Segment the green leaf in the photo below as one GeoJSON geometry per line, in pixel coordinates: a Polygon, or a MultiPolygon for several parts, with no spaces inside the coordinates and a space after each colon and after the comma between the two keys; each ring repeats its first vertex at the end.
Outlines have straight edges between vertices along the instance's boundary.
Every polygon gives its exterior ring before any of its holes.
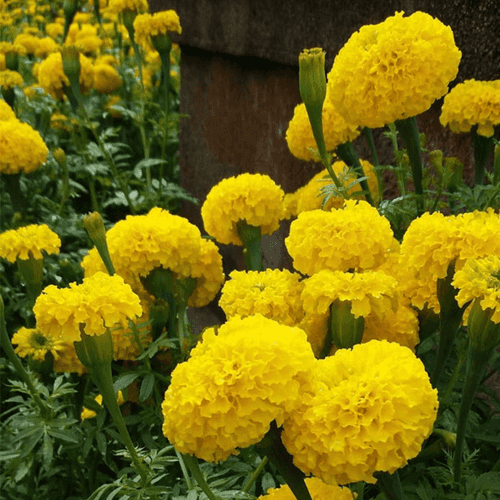
{"type": "Polygon", "coordinates": [[[148,373],[150,374],[147,374],[143,381],[141,385],[139,396],[139,398],[140,402],[143,402],[151,396],[154,387],[155,379],[154,374],[152,373],[148,373]]]}
{"type": "Polygon", "coordinates": [[[18,482],[26,476],[29,472],[32,466],[33,462],[33,458],[32,456],[25,460],[21,461],[16,471],[14,478],[15,481],[18,482]]]}
{"type": "Polygon", "coordinates": [[[189,491],[187,496],[187,500],[197,500],[198,496],[198,495],[197,491],[193,489],[189,491]]]}
{"type": "Polygon", "coordinates": [[[53,442],[48,433],[49,432],[44,432],[44,440],[42,448],[43,461],[43,465],[45,470],[49,470],[52,463],[53,457],[53,442]]]}
{"type": "Polygon", "coordinates": [[[267,472],[263,475],[262,480],[262,488],[265,493],[268,489],[277,487],[274,479],[272,475],[268,472],[267,472]]]}
{"type": "Polygon", "coordinates": [[[106,455],[107,447],[107,443],[106,438],[103,433],[99,432],[98,432],[95,437],[96,437],[97,446],[99,451],[103,457],[106,455]]]}
{"type": "Polygon", "coordinates": [[[67,429],[63,431],[58,429],[48,428],[47,431],[50,435],[61,440],[73,443],[78,443],[78,440],[74,433],[71,430],[67,429]]]}
{"type": "Polygon", "coordinates": [[[115,392],[117,392],[126,388],[142,374],[139,372],[131,372],[120,376],[114,383],[114,388],[115,392]]]}
{"type": "Polygon", "coordinates": [[[500,493],[500,472],[489,472],[480,475],[475,482],[473,492],[485,492],[500,493]]]}

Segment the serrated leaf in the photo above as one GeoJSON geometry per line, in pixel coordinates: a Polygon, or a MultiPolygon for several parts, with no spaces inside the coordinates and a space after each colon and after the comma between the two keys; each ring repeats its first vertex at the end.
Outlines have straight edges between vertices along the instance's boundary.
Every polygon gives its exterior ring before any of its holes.
{"type": "Polygon", "coordinates": [[[272,475],[268,472],[267,472],[263,474],[263,475],[261,483],[262,484],[262,488],[265,493],[268,489],[277,487],[274,479],[272,475]]]}
{"type": "Polygon", "coordinates": [[[68,442],[74,443],[78,443],[78,439],[77,438],[71,430],[67,429],[63,431],[56,429],[50,428],[46,430],[51,436],[62,440],[68,442]]]}
{"type": "Polygon", "coordinates": [[[198,494],[196,490],[190,490],[187,495],[187,500],[197,500],[198,498],[198,494]]]}
{"type": "Polygon", "coordinates": [[[143,402],[151,396],[154,387],[155,379],[153,372],[146,375],[146,376],[142,382],[140,389],[139,398],[139,402],[143,402]]]}
{"type": "Polygon", "coordinates": [[[116,381],[115,381],[113,386],[116,393],[120,390],[124,390],[126,388],[140,376],[142,374],[139,372],[132,372],[121,375],[116,381]]]}

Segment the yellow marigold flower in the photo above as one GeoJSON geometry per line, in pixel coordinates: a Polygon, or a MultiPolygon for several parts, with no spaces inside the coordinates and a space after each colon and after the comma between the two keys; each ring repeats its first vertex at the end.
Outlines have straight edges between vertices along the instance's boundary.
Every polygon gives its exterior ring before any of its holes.
{"type": "Polygon", "coordinates": [[[5,56],[4,54],[0,53],[0,71],[2,71],[6,69],[5,56]]]}
{"type": "Polygon", "coordinates": [[[254,271],[234,271],[228,276],[232,279],[225,282],[219,303],[227,318],[235,316],[245,317],[259,314],[289,326],[296,326],[303,318],[302,302],[300,298],[304,284],[300,281],[300,275],[286,270],[268,269],[262,272],[254,271]]]}
{"type": "MultiPolygon", "coordinates": [[[[96,412],[85,407],[83,407],[81,414],[81,421],[85,420],[86,419],[94,418],[96,416],[96,412]]],[[[122,405],[125,401],[124,396],[123,398],[123,393],[120,389],[117,394],[117,401],[119,405],[122,405]]],[[[103,396],[99,393],[94,399],[98,404],[102,406],[103,396]]]]}
{"type": "Polygon", "coordinates": [[[292,412],[297,406],[305,391],[310,390],[311,377],[315,359],[303,330],[283,325],[259,315],[242,319],[235,317],[219,328],[217,334],[211,328],[204,333],[202,342],[192,350],[190,359],[176,367],[172,374],[172,382],[166,392],[162,408],[164,418],[163,433],[176,448],[183,453],[191,454],[208,461],[218,462],[238,453],[236,448],[243,448],[259,442],[270,428],[270,423],[274,420],[281,426],[286,412],[292,412]]]}
{"type": "Polygon", "coordinates": [[[462,269],[456,272],[452,284],[455,288],[459,289],[456,299],[460,307],[470,301],[476,299],[480,299],[480,305],[483,310],[490,309],[494,311],[491,320],[495,323],[500,323],[500,256],[496,255],[478,259],[468,259],[462,269]]]}
{"type": "Polygon", "coordinates": [[[306,313],[323,314],[327,313],[331,304],[337,300],[351,302],[352,312],[355,317],[366,317],[372,314],[383,317],[395,308],[397,292],[397,280],[381,271],[368,271],[361,273],[351,273],[326,269],[320,271],[309,278],[305,280],[302,296],[303,308],[306,313]]]}
{"type": "Polygon", "coordinates": [[[45,37],[40,39],[34,53],[36,57],[43,58],[47,57],[51,53],[57,51],[59,46],[51,37],[45,37]]]}
{"type": "Polygon", "coordinates": [[[500,80],[492,81],[478,81],[471,79],[459,84],[451,90],[451,92],[445,96],[440,119],[441,124],[444,126],[448,125],[451,131],[455,133],[469,132],[474,125],[478,125],[477,132],[481,136],[492,137],[494,133],[494,126],[500,124],[500,80]]]}
{"type": "Polygon", "coordinates": [[[140,14],[134,19],[135,38],[136,42],[142,46],[147,47],[151,45],[151,38],[160,35],[165,35],[171,32],[182,33],[182,30],[178,14],[173,10],[164,11],[158,12],[152,15],[148,13],[144,14],[140,14]]]}
{"type": "Polygon", "coordinates": [[[107,329],[118,323],[126,327],[130,319],[140,316],[142,312],[139,298],[123,280],[119,275],[112,276],[99,272],[88,278],[84,278],[82,284],[71,283],[69,288],[60,289],[53,285],[46,287],[36,301],[33,309],[39,328],[56,337],[69,341],[81,341],[81,326],[86,335],[103,335],[107,329]]]}
{"type": "Polygon", "coordinates": [[[48,149],[40,134],[27,123],[23,123],[17,120],[12,119],[5,121],[0,121],[0,151],[2,151],[0,158],[0,173],[11,174],[16,174],[22,172],[29,173],[35,170],[45,163],[48,153],[48,149]]]}
{"type": "Polygon", "coordinates": [[[271,234],[278,229],[280,220],[284,218],[284,207],[283,200],[284,194],[281,188],[267,175],[245,173],[238,176],[224,179],[211,189],[201,209],[201,213],[206,231],[220,243],[242,245],[236,226],[241,219],[251,226],[260,227],[262,234],[271,234]]]}
{"type": "Polygon", "coordinates": [[[63,344],[64,347],[57,358],[54,360],[53,367],[54,372],[61,373],[76,373],[80,375],[84,374],[88,371],[78,358],[74,345],[73,341],[64,341],[63,344]]]}
{"type": "Polygon", "coordinates": [[[24,358],[29,356],[34,360],[43,362],[46,356],[49,352],[57,359],[61,351],[65,349],[65,343],[59,339],[57,339],[50,335],[44,333],[38,329],[29,329],[22,326],[12,337],[12,344],[17,345],[15,351],[20,357],[24,358]]]}
{"type": "Polygon", "coordinates": [[[46,34],[55,40],[56,39],[60,36],[62,36],[64,32],[64,25],[61,24],[57,22],[53,22],[55,23],[50,23],[46,24],[45,29],[46,34]]]}
{"type": "MultiPolygon", "coordinates": [[[[345,198],[332,195],[323,207],[322,206],[325,198],[324,189],[328,186],[334,187],[334,183],[326,169],[317,174],[304,186],[298,189],[293,206],[288,199],[288,211],[292,216],[296,216],[300,213],[317,209],[330,210],[333,208],[343,208],[345,198]]],[[[333,163],[332,167],[340,181],[346,187],[354,182],[357,177],[355,172],[349,170],[346,164],[342,161],[338,161],[333,163]]],[[[360,160],[364,173],[368,178],[368,185],[376,203],[378,200],[378,180],[373,165],[369,162],[364,160],[360,160]]],[[[349,195],[353,196],[355,192],[361,190],[359,183],[352,188],[348,190],[349,195]]]]}
{"type": "Polygon", "coordinates": [[[0,27],[7,27],[13,24],[14,19],[13,18],[9,13],[0,12],[0,27]]]}
{"type": "Polygon", "coordinates": [[[305,401],[300,409],[287,415],[282,436],[283,443],[294,458],[294,463],[307,474],[311,473],[328,484],[344,484],[360,481],[375,483],[374,472],[381,471],[392,473],[418,454],[424,441],[431,432],[436,418],[438,405],[437,390],[433,389],[423,364],[409,349],[398,344],[374,340],[367,343],[354,346],[352,350],[344,349],[338,350],[333,356],[317,361],[315,373],[318,380],[318,387],[313,397],[305,401]]]}
{"type": "MultiPolygon", "coordinates": [[[[198,228],[185,219],[158,208],[153,208],[148,215],[136,216],[129,216],[124,220],[119,222],[107,232],[107,241],[111,258],[117,273],[125,279],[139,295],[143,296],[145,292],[139,277],[146,277],[155,267],[169,269],[179,278],[197,278],[196,286],[187,305],[198,307],[205,305],[213,299],[223,283],[222,259],[214,243],[203,239],[198,228]]],[[[96,251],[91,251],[82,263],[87,276],[100,269],[104,271],[101,260],[96,251]]]]}
{"type": "Polygon", "coordinates": [[[43,259],[42,251],[48,254],[58,254],[61,242],[57,234],[52,231],[46,224],[39,225],[30,225],[13,230],[8,230],[0,235],[0,256],[13,263],[18,259],[26,260],[32,257],[36,259],[43,259]]]}
{"type": "MultiPolygon", "coordinates": [[[[319,479],[317,478],[311,477],[305,479],[306,486],[310,493],[312,500],[352,500],[356,499],[356,495],[348,488],[335,485],[328,485],[319,479]]],[[[283,485],[278,488],[270,488],[265,495],[260,496],[257,500],[296,500],[295,496],[288,485],[283,485]]]]}
{"type": "Polygon", "coordinates": [[[388,220],[384,217],[379,215],[376,209],[364,201],[346,200],[343,209],[329,211],[315,210],[301,213],[291,225],[289,237],[285,241],[286,246],[293,259],[295,269],[304,274],[311,275],[325,269],[347,271],[351,269],[356,270],[372,269],[380,265],[384,260],[388,249],[392,246],[393,234],[388,220]]]}
{"type": "Polygon", "coordinates": [[[8,70],[0,71],[0,88],[5,89],[12,88],[16,86],[22,86],[24,82],[23,78],[19,72],[15,71],[8,70]]]}
{"type": "Polygon", "coordinates": [[[121,78],[118,73],[116,69],[112,66],[108,64],[100,64],[94,66],[94,87],[99,93],[108,94],[114,92],[117,88],[121,86],[122,82],[121,78]]]}
{"type": "Polygon", "coordinates": [[[400,11],[380,24],[363,26],[359,31],[353,34],[337,55],[328,77],[329,97],[340,114],[362,127],[366,126],[374,128],[402,119],[415,116],[427,110],[435,100],[444,95],[448,90],[447,86],[457,75],[461,54],[455,43],[453,33],[450,28],[428,14],[419,11],[405,18],[400,11]]]}
{"type": "Polygon", "coordinates": [[[120,14],[127,11],[134,12],[146,12],[150,9],[146,0],[110,0],[108,7],[109,11],[116,14],[120,14]]]}
{"type": "Polygon", "coordinates": [[[0,54],[16,54],[22,56],[26,54],[26,50],[24,46],[19,44],[15,44],[8,42],[0,42],[0,54]]]}
{"type": "Polygon", "coordinates": [[[14,112],[10,106],[3,100],[0,100],[0,121],[16,120],[17,118],[14,112]]]}
{"type": "MultiPolygon", "coordinates": [[[[40,66],[38,74],[38,79],[41,87],[49,94],[56,99],[62,99],[64,92],[64,88],[70,85],[69,80],[63,71],[62,58],[60,51],[48,56],[40,66]]],[[[92,88],[94,81],[94,73],[93,66],[90,60],[81,53],[79,57],[81,67],[80,78],[80,89],[82,93],[88,92],[92,88]]]]}
{"type": "MultiPolygon", "coordinates": [[[[306,161],[310,161],[321,162],[320,157],[312,151],[317,149],[305,104],[301,103],[295,107],[293,118],[290,122],[285,136],[290,152],[297,158],[306,161]]],[[[327,98],[324,103],[322,113],[322,118],[325,144],[327,151],[333,151],[340,145],[353,140],[360,134],[360,130],[356,124],[352,124],[346,121],[336,110],[331,101],[327,98]]]]}
{"type": "Polygon", "coordinates": [[[477,211],[461,214],[457,216],[446,216],[437,212],[432,214],[426,213],[412,222],[406,232],[401,245],[401,258],[407,268],[415,270],[419,279],[437,279],[445,277],[449,265],[455,260],[457,269],[463,266],[466,259],[472,257],[481,258],[492,254],[500,256],[500,215],[495,213],[490,207],[486,212],[477,211]]]}
{"type": "Polygon", "coordinates": [[[19,45],[23,46],[27,54],[34,54],[38,46],[39,42],[39,38],[30,34],[26,33],[22,33],[17,35],[14,41],[14,45],[19,45]]]}

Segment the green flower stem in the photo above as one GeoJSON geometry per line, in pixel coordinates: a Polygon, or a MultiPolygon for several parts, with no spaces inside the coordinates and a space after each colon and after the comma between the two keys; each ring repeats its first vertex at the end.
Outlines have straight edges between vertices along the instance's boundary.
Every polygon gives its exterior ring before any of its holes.
{"type": "Polygon", "coordinates": [[[28,259],[23,259],[17,258],[16,261],[18,270],[22,277],[25,283],[30,309],[32,309],[38,296],[39,296],[42,290],[44,258],[36,259],[30,251],[28,259]]]}
{"type": "Polygon", "coordinates": [[[9,194],[14,212],[17,212],[24,216],[26,209],[26,199],[21,190],[20,185],[20,178],[21,174],[8,174],[2,175],[5,184],[6,190],[9,194]]]}
{"type": "Polygon", "coordinates": [[[186,466],[188,467],[191,473],[196,480],[199,486],[202,490],[207,496],[211,500],[218,500],[218,499],[208,485],[200,469],[197,458],[191,455],[183,454],[182,453],[182,457],[186,466]]]}
{"type": "Polygon", "coordinates": [[[458,360],[453,372],[452,376],[445,391],[444,395],[440,404],[443,407],[447,407],[449,403],[448,400],[451,394],[453,389],[455,386],[460,374],[461,369],[465,360],[465,357],[460,357],[458,360]]]}
{"type": "Polygon", "coordinates": [[[474,156],[475,158],[475,185],[482,184],[484,179],[486,163],[494,147],[493,137],[485,137],[481,135],[477,134],[477,131],[473,133],[474,156]]]}
{"type": "Polygon", "coordinates": [[[5,321],[4,301],[0,295],[0,343],[7,357],[14,367],[17,373],[26,385],[35,404],[39,407],[42,418],[47,419],[51,413],[50,409],[45,404],[40,397],[29,375],[24,368],[14,350],[7,332],[5,321]]]}
{"type": "Polygon", "coordinates": [[[269,460],[268,459],[266,455],[261,461],[258,466],[252,474],[248,480],[243,487],[242,492],[247,494],[253,484],[261,473],[265,467],[269,460]]]}
{"type": "Polygon", "coordinates": [[[378,478],[377,484],[388,500],[404,500],[405,496],[403,492],[399,476],[397,471],[390,475],[388,472],[380,472],[374,476],[378,478]]]}
{"type": "Polygon", "coordinates": [[[244,247],[243,251],[247,270],[261,271],[263,270],[261,241],[261,228],[247,224],[243,219],[237,222],[237,230],[244,247]]]}
{"type": "Polygon", "coordinates": [[[364,180],[365,175],[357,154],[356,153],[352,144],[353,143],[349,141],[343,144],[342,144],[337,147],[336,152],[339,157],[348,167],[353,167],[358,177],[361,178],[360,183],[366,199],[366,201],[372,205],[374,204],[370,191],[366,178],[364,180]]]}
{"type": "Polygon", "coordinates": [[[404,141],[406,146],[412,171],[412,175],[415,188],[415,192],[417,196],[416,202],[417,206],[417,214],[418,216],[422,215],[424,211],[423,194],[423,168],[421,154],[420,138],[416,121],[416,117],[412,117],[405,119],[396,121],[395,124],[397,129],[404,141]]]}
{"type": "Polygon", "coordinates": [[[295,496],[297,500],[312,500],[311,496],[305,483],[305,474],[293,464],[293,458],[287,451],[282,442],[280,432],[275,421],[273,421],[270,426],[269,430],[261,441],[257,445],[265,454],[268,458],[271,464],[275,466],[286,482],[295,496]]]}
{"type": "MultiPolygon", "coordinates": [[[[162,75],[163,97],[163,112],[165,116],[165,129],[161,144],[161,159],[164,160],[166,145],[168,139],[169,119],[169,113],[170,109],[169,102],[170,76],[170,50],[158,52],[160,53],[162,68],[162,75]]],[[[159,167],[159,191],[160,197],[162,193],[164,169],[164,162],[162,161],[159,167]]]]}
{"type": "Polygon", "coordinates": [[[374,166],[378,184],[378,198],[382,200],[382,196],[384,189],[384,185],[383,178],[380,171],[380,164],[378,154],[374,142],[373,138],[372,129],[368,127],[364,127],[362,131],[371,153],[372,157],[372,162],[374,166]]]}
{"type": "Polygon", "coordinates": [[[117,399],[113,386],[113,381],[110,362],[103,362],[101,363],[94,363],[89,369],[90,374],[103,397],[103,400],[118,430],[123,443],[126,447],[136,470],[141,477],[143,483],[147,483],[148,473],[144,467],[141,460],[138,455],[127,429],[124,419],[118,404],[117,399]]]}
{"type": "Polygon", "coordinates": [[[457,428],[456,445],[454,460],[454,481],[459,484],[461,477],[461,470],[463,450],[465,442],[465,433],[467,422],[469,412],[490,358],[496,347],[491,347],[487,349],[482,349],[470,340],[467,358],[465,385],[462,397],[457,428]]]}
{"type": "Polygon", "coordinates": [[[439,302],[441,307],[439,333],[439,342],[437,356],[433,372],[431,376],[431,382],[434,388],[437,386],[446,362],[452,349],[456,334],[461,326],[463,313],[467,304],[460,308],[457,303],[455,298],[458,292],[451,284],[455,270],[455,264],[453,261],[448,267],[446,277],[438,280],[437,287],[437,291],[439,302]]]}

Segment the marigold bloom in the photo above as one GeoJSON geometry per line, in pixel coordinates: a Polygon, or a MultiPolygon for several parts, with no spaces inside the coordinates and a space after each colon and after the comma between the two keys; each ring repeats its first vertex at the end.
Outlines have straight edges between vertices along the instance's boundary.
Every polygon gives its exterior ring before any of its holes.
{"type": "MultiPolygon", "coordinates": [[[[70,85],[69,80],[63,71],[62,58],[60,51],[48,56],[40,66],[38,73],[38,77],[40,85],[46,92],[56,99],[62,99],[64,92],[64,88],[70,85]]],[[[92,88],[94,81],[94,72],[92,64],[90,60],[81,53],[79,56],[81,70],[80,73],[80,89],[82,93],[88,92],[92,88]]]]}
{"type": "Polygon", "coordinates": [[[53,22],[55,23],[50,23],[46,24],[45,29],[46,34],[52,38],[55,39],[64,34],[64,25],[60,24],[61,23],[53,22]]]}
{"type": "Polygon", "coordinates": [[[54,232],[45,224],[38,225],[34,224],[19,228],[15,230],[9,230],[0,234],[0,256],[12,263],[16,262],[16,259],[26,260],[32,257],[36,259],[43,259],[42,251],[48,254],[59,254],[59,250],[61,245],[61,241],[57,234],[54,232]]]}
{"type": "MultiPolygon", "coordinates": [[[[311,150],[317,150],[317,146],[313,134],[306,108],[304,102],[295,107],[294,114],[290,122],[285,136],[289,150],[297,158],[306,161],[310,161],[321,162],[320,157],[311,150]]],[[[322,113],[322,119],[326,150],[333,151],[340,145],[353,140],[360,134],[360,130],[356,124],[352,124],[348,122],[338,113],[333,105],[327,98],[324,103],[322,113]]]]}
{"type": "Polygon", "coordinates": [[[14,41],[14,45],[19,45],[23,46],[27,54],[34,54],[38,46],[39,38],[30,34],[24,33],[20,33],[22,34],[17,35],[14,41]]]}
{"type": "Polygon", "coordinates": [[[57,51],[59,46],[51,37],[46,37],[39,39],[38,44],[35,50],[35,56],[39,58],[43,58],[47,57],[51,53],[57,51]]]}
{"type": "Polygon", "coordinates": [[[456,272],[452,284],[455,288],[459,289],[456,299],[460,307],[470,301],[476,299],[480,299],[480,305],[483,310],[490,309],[494,311],[491,320],[495,323],[500,323],[500,255],[490,256],[480,259],[468,259],[462,269],[456,272]]]}
{"type": "Polygon", "coordinates": [[[127,11],[134,12],[146,12],[150,9],[146,0],[110,0],[108,7],[109,11],[116,14],[120,14],[127,11]]]}
{"type": "Polygon", "coordinates": [[[17,345],[15,351],[20,357],[24,358],[29,356],[34,360],[43,362],[48,352],[50,352],[56,360],[59,356],[59,352],[65,349],[65,342],[50,335],[44,333],[38,329],[29,329],[22,326],[12,337],[12,344],[17,345]]]}
{"type": "Polygon", "coordinates": [[[447,92],[448,85],[457,75],[461,54],[455,43],[452,30],[428,14],[419,11],[405,18],[400,11],[380,24],[363,26],[359,31],[353,34],[337,55],[328,77],[329,97],[340,114],[362,127],[366,126],[374,128],[402,119],[415,116],[427,110],[433,102],[447,92]]]}
{"type": "Polygon", "coordinates": [[[118,323],[126,327],[130,319],[140,316],[142,312],[139,298],[123,280],[119,275],[110,276],[104,273],[98,272],[92,276],[84,279],[82,284],[71,283],[69,288],[60,289],[53,285],[46,287],[37,299],[33,309],[39,328],[56,337],[75,342],[81,340],[81,327],[86,334],[91,336],[104,334],[107,328],[111,328],[118,323]]]}
{"type": "Polygon", "coordinates": [[[347,271],[351,269],[358,270],[371,269],[380,265],[385,258],[387,250],[392,247],[393,235],[388,219],[379,215],[376,209],[364,201],[346,200],[343,209],[329,211],[315,210],[301,213],[291,225],[289,237],[285,241],[286,246],[293,259],[295,269],[304,274],[311,275],[325,269],[347,271]]]}
{"type": "Polygon", "coordinates": [[[16,115],[12,109],[4,100],[0,100],[0,121],[4,121],[13,120],[17,119],[16,115]]]}
{"type": "MultiPolygon", "coordinates": [[[[310,493],[312,500],[354,500],[356,497],[349,488],[326,484],[318,478],[311,477],[304,480],[310,493]]],[[[288,485],[283,485],[278,488],[270,488],[265,495],[260,496],[257,500],[296,500],[295,496],[288,485]]]]}
{"type": "Polygon", "coordinates": [[[245,317],[259,314],[289,326],[296,326],[303,318],[302,302],[300,296],[304,285],[300,281],[300,275],[286,270],[268,269],[262,272],[254,271],[234,271],[229,275],[231,279],[226,282],[222,289],[219,305],[225,312],[227,318],[235,316],[245,317]]]}
{"type": "Polygon", "coordinates": [[[283,200],[284,194],[281,188],[267,175],[245,173],[238,176],[224,179],[211,189],[201,209],[201,213],[206,231],[220,243],[242,245],[236,226],[239,221],[243,221],[252,226],[261,227],[262,234],[271,234],[278,229],[280,220],[285,217],[283,200]]]}
{"type": "MultiPolygon", "coordinates": [[[[328,201],[322,207],[325,196],[324,189],[328,186],[334,187],[334,183],[326,169],[314,176],[308,183],[297,190],[293,204],[290,204],[291,198],[285,199],[286,204],[288,201],[287,212],[290,216],[296,216],[300,213],[317,209],[322,209],[328,211],[334,208],[342,208],[345,200],[343,197],[334,196],[330,196],[328,201]]],[[[368,184],[375,202],[378,202],[378,180],[373,165],[369,162],[364,160],[360,160],[364,173],[368,178],[368,184]]],[[[357,177],[354,171],[349,172],[347,165],[342,161],[338,161],[333,163],[332,167],[340,181],[346,187],[355,181],[357,177]]],[[[354,187],[348,190],[348,194],[353,198],[355,192],[362,190],[358,182],[354,187]]]]}
{"type": "Polygon", "coordinates": [[[135,39],[137,43],[145,47],[151,46],[151,38],[160,35],[165,35],[171,32],[182,33],[182,30],[178,14],[173,10],[169,10],[158,12],[152,15],[148,13],[144,14],[139,14],[135,19],[133,24],[135,31],[135,39]]]}
{"type": "Polygon", "coordinates": [[[23,77],[17,71],[5,70],[0,72],[0,88],[7,89],[12,88],[16,86],[22,86],[24,82],[23,77]]]}
{"type": "Polygon", "coordinates": [[[299,410],[288,414],[284,424],[283,443],[293,456],[295,464],[307,474],[313,474],[329,484],[344,484],[360,481],[375,483],[374,473],[378,471],[393,472],[419,453],[423,441],[431,433],[437,413],[438,401],[437,392],[431,385],[423,364],[410,350],[395,343],[374,340],[367,343],[354,346],[352,350],[344,349],[338,350],[333,356],[317,361],[315,373],[318,380],[318,387],[313,397],[305,401],[299,410]]]}
{"type": "Polygon", "coordinates": [[[310,389],[310,377],[315,361],[311,348],[302,330],[283,325],[259,315],[246,318],[232,318],[215,332],[213,328],[205,331],[202,342],[193,349],[189,360],[178,365],[173,372],[171,384],[166,392],[162,408],[164,418],[163,433],[180,452],[194,455],[205,460],[217,462],[237,453],[237,448],[243,448],[261,441],[274,419],[281,426],[286,412],[292,412],[303,398],[304,393],[310,389]]]}
{"type": "MultiPolygon", "coordinates": [[[[188,305],[198,307],[208,304],[216,295],[223,283],[222,259],[215,244],[202,238],[198,228],[185,219],[158,208],[153,208],[147,215],[137,216],[129,216],[116,224],[106,233],[109,252],[117,273],[142,297],[146,294],[139,277],[146,277],[153,269],[162,267],[171,270],[177,278],[196,278],[196,287],[189,299],[188,305]]],[[[82,265],[88,276],[99,270],[105,270],[97,252],[94,248],[83,260],[82,265]]]]}
{"type": "Polygon", "coordinates": [[[99,93],[108,94],[113,92],[122,85],[122,81],[120,76],[117,71],[114,67],[108,64],[100,64],[94,66],[94,87],[99,93]]]}
{"type": "Polygon", "coordinates": [[[471,79],[459,84],[451,90],[451,92],[445,96],[440,119],[441,124],[444,126],[448,125],[451,131],[455,133],[469,132],[474,125],[478,125],[477,132],[481,136],[491,137],[494,133],[494,126],[500,125],[500,80],[492,81],[478,81],[471,79]]]}

